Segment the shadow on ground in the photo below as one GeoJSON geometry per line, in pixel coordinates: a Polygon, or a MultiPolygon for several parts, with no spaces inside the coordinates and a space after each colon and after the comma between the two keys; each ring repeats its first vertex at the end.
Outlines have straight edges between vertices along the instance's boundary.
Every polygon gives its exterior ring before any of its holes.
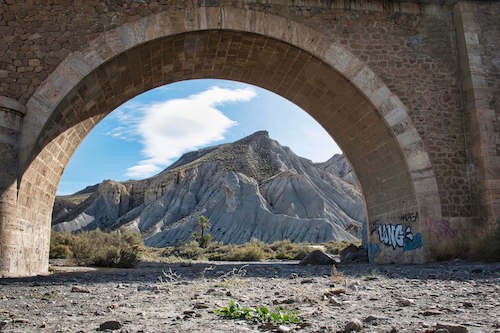
{"type": "MultiPolygon", "coordinates": [[[[162,263],[141,263],[133,269],[103,268],[55,267],[56,273],[45,276],[39,276],[23,278],[8,278],[0,279],[0,285],[16,284],[55,285],[71,283],[90,284],[113,282],[120,283],[142,282],[155,283],[170,276],[175,276],[178,281],[190,281],[203,278],[210,279],[218,278],[222,279],[237,276],[241,278],[252,277],[267,279],[288,279],[293,278],[306,279],[318,277],[330,277],[332,273],[332,266],[300,266],[297,261],[264,261],[260,262],[203,262],[166,264],[162,263]]],[[[417,265],[373,265],[366,263],[336,265],[336,271],[339,276],[364,279],[409,279],[422,280],[433,279],[445,281],[461,281],[470,280],[477,281],[500,277],[500,263],[470,262],[459,260],[417,265]]]]}

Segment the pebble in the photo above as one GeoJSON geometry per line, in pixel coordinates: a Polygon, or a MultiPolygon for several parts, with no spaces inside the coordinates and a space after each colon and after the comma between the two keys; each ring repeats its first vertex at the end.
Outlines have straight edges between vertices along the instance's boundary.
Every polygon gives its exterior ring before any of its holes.
{"type": "Polygon", "coordinates": [[[356,319],[349,321],[345,326],[344,332],[348,333],[351,332],[355,331],[359,331],[362,329],[363,325],[361,321],[357,319],[356,319]]]}
{"type": "Polygon", "coordinates": [[[289,327],[284,325],[281,325],[278,327],[278,331],[282,333],[291,332],[292,330],[293,329],[289,327]]]}
{"type": "Polygon", "coordinates": [[[406,307],[408,306],[415,305],[415,301],[414,301],[410,299],[401,299],[397,301],[397,305],[400,306],[406,307]]]}
{"type": "Polygon", "coordinates": [[[86,287],[77,286],[73,286],[71,290],[71,292],[78,293],[91,293],[90,289],[86,287]]]}
{"type": "Polygon", "coordinates": [[[113,330],[117,330],[121,328],[122,326],[122,325],[119,321],[111,320],[112,321],[107,321],[99,325],[98,331],[113,330]]]}
{"type": "Polygon", "coordinates": [[[451,323],[439,322],[436,324],[436,328],[439,329],[445,329],[450,333],[468,333],[468,328],[462,325],[451,323]]]}

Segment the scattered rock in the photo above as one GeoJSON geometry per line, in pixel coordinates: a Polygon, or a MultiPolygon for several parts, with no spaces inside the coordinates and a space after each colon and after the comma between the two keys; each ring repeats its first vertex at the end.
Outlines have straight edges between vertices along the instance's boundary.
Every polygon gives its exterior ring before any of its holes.
{"type": "Polygon", "coordinates": [[[442,314],[442,312],[437,310],[427,310],[421,313],[421,314],[425,316],[429,316],[440,315],[442,314]]]}
{"type": "Polygon", "coordinates": [[[302,284],[314,283],[314,279],[304,279],[299,282],[302,284]]]}
{"type": "Polygon", "coordinates": [[[305,321],[302,322],[296,325],[300,328],[311,327],[312,325],[312,323],[305,321]]]}
{"type": "Polygon", "coordinates": [[[372,315],[370,315],[363,319],[363,322],[368,323],[373,322],[371,321],[376,321],[378,318],[372,315]]]}
{"type": "Polygon", "coordinates": [[[208,304],[202,302],[199,302],[195,303],[193,307],[196,309],[206,309],[210,307],[208,304]]]}
{"type": "Polygon", "coordinates": [[[410,299],[401,299],[399,300],[395,303],[399,306],[405,307],[415,305],[415,301],[414,301],[410,299]]]}
{"type": "Polygon", "coordinates": [[[363,325],[361,321],[357,319],[355,319],[348,322],[345,327],[344,332],[347,333],[355,331],[359,331],[362,329],[363,325]]]}
{"type": "Polygon", "coordinates": [[[280,325],[278,328],[278,331],[281,333],[291,332],[292,330],[293,329],[289,327],[284,325],[280,325]]]}
{"type": "Polygon", "coordinates": [[[90,289],[86,287],[77,286],[73,286],[71,290],[71,292],[78,293],[91,293],[90,289]]]}
{"type": "Polygon", "coordinates": [[[290,279],[294,279],[298,278],[298,275],[295,273],[291,273],[289,277],[290,279]]]}
{"type": "Polygon", "coordinates": [[[0,330],[4,329],[9,323],[9,321],[5,320],[1,321],[0,322],[0,330]]]}
{"type": "Polygon", "coordinates": [[[329,290],[324,293],[325,296],[331,296],[335,295],[346,294],[347,292],[348,291],[344,288],[334,288],[329,290]]]}
{"type": "Polygon", "coordinates": [[[24,318],[17,318],[19,319],[15,319],[12,321],[16,324],[25,324],[29,323],[29,320],[24,318]]]}
{"type": "Polygon", "coordinates": [[[472,306],[474,305],[470,302],[466,302],[468,301],[462,303],[463,307],[470,308],[474,307],[472,306]]]}
{"type": "Polygon", "coordinates": [[[368,262],[368,252],[367,248],[358,247],[352,244],[349,245],[340,252],[340,259],[341,263],[351,263],[368,262]]]}
{"type": "Polygon", "coordinates": [[[315,250],[310,253],[300,261],[299,265],[333,265],[335,264],[335,260],[331,256],[320,250],[315,250]]]}
{"type": "Polygon", "coordinates": [[[468,333],[468,329],[464,326],[458,324],[450,323],[440,322],[436,324],[436,328],[439,329],[445,329],[449,331],[449,333],[468,333]]]}
{"type": "Polygon", "coordinates": [[[98,331],[113,330],[117,330],[121,328],[122,326],[122,325],[119,321],[111,320],[112,321],[107,321],[99,325],[98,331]]]}

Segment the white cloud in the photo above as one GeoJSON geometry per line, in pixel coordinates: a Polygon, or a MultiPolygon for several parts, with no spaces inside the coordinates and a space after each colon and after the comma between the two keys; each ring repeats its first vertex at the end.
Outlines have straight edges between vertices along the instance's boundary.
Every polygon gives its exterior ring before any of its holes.
{"type": "Polygon", "coordinates": [[[224,115],[216,106],[229,102],[241,102],[250,100],[257,94],[253,88],[235,89],[213,87],[198,94],[192,95],[184,99],[174,99],[149,105],[132,106],[131,112],[124,112],[123,109],[131,109],[130,105],[125,104],[116,112],[115,117],[123,126],[119,126],[106,133],[112,136],[127,140],[139,140],[144,146],[142,152],[147,158],[141,161],[136,165],[127,169],[126,176],[134,178],[142,178],[151,176],[160,171],[183,153],[213,142],[223,139],[226,131],[237,123],[224,115]]]}

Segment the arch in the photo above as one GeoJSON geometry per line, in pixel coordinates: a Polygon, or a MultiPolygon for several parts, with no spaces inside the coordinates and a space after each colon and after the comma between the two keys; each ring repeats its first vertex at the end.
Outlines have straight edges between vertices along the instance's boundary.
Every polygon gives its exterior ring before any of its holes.
{"type": "MultiPolygon", "coordinates": [[[[146,90],[180,80],[196,78],[218,78],[247,82],[270,90],[292,101],[314,117],[332,136],[347,155],[362,185],[369,222],[370,259],[374,262],[418,263],[427,259],[423,221],[442,217],[437,185],[429,157],[404,105],[369,68],[352,54],[334,43],[325,35],[289,19],[249,9],[201,7],[173,13],[164,12],[109,30],[93,41],[84,50],[70,54],[40,86],[28,101],[21,139],[17,218],[20,223],[39,226],[30,228],[42,242],[48,242],[52,206],[60,177],[73,152],[89,131],[108,113],[125,101],[146,90]],[[406,227],[412,229],[406,239],[406,227]]],[[[38,262],[47,260],[48,245],[38,253],[38,262]]]]}

